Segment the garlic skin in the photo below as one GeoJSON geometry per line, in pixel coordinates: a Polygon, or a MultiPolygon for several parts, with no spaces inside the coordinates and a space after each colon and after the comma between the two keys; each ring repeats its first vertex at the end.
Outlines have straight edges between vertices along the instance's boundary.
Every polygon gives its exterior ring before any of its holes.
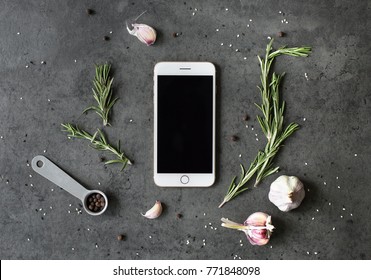
{"type": "Polygon", "coordinates": [[[298,207],[301,203],[305,196],[305,192],[303,183],[295,176],[290,176],[282,175],[273,182],[270,187],[270,191],[268,196],[270,201],[278,207],[282,212],[287,212],[298,207]]]}
{"type": "Polygon", "coordinates": [[[153,219],[157,218],[161,215],[162,211],[162,205],[160,201],[158,200],[157,199],[153,207],[150,209],[144,214],[141,213],[141,215],[149,219],[153,219]]]}
{"type": "Polygon", "coordinates": [[[126,24],[127,29],[129,33],[130,34],[137,37],[139,40],[149,46],[155,43],[157,35],[155,29],[145,24],[141,24],[133,23],[132,25],[131,23],[132,29],[130,29],[128,24],[126,24]]]}
{"type": "Polygon", "coordinates": [[[265,245],[269,242],[271,235],[275,227],[271,224],[271,216],[265,213],[261,212],[256,212],[249,216],[246,221],[242,224],[236,223],[224,218],[220,219],[223,223],[221,225],[228,228],[235,229],[239,230],[244,232],[247,238],[252,245],[256,245],[260,246],[265,245]]]}

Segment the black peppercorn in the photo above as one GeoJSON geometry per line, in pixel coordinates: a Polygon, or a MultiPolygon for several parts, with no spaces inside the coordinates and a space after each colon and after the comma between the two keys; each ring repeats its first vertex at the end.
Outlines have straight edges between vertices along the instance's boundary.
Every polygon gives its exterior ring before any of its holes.
{"type": "Polygon", "coordinates": [[[238,136],[234,135],[232,135],[230,139],[232,140],[230,141],[234,141],[234,142],[239,140],[238,136]]]}
{"type": "Polygon", "coordinates": [[[95,14],[95,11],[91,9],[86,9],[86,13],[89,15],[91,15],[95,14]]]}

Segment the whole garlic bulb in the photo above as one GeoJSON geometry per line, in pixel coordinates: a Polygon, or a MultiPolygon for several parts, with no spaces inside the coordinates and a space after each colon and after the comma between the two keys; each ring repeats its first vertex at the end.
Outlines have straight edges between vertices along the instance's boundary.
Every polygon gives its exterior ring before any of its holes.
{"type": "Polygon", "coordinates": [[[295,176],[290,176],[282,175],[275,180],[271,185],[269,195],[269,200],[274,204],[282,211],[287,212],[298,207],[301,203],[305,196],[305,192],[303,183],[295,176]]]}

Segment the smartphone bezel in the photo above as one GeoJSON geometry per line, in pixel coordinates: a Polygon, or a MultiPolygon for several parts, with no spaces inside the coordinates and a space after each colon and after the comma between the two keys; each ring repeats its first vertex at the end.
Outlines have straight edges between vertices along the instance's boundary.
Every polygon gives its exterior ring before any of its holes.
{"type": "Polygon", "coordinates": [[[215,118],[216,102],[216,70],[214,65],[209,62],[158,62],[154,68],[154,181],[157,186],[164,187],[209,187],[213,185],[215,181],[215,126],[216,122],[215,118]],[[213,77],[213,96],[212,101],[213,111],[212,124],[213,128],[212,143],[212,173],[158,173],[157,166],[157,126],[158,98],[157,77],[160,75],[169,75],[192,76],[205,76],[205,75],[213,77]],[[183,176],[189,177],[189,183],[184,183],[185,181],[183,176]]]}

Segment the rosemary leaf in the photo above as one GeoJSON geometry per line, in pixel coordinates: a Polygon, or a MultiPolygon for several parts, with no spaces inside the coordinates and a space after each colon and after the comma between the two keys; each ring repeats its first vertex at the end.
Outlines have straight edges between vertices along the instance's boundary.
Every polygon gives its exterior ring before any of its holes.
{"type": "Polygon", "coordinates": [[[109,160],[104,163],[107,164],[119,163],[122,164],[122,170],[125,168],[127,164],[132,165],[132,163],[129,159],[120,149],[120,147],[116,148],[112,146],[108,143],[106,138],[102,131],[98,129],[92,136],[87,132],[69,123],[61,124],[63,128],[62,131],[68,132],[68,137],[70,137],[89,140],[91,144],[91,147],[97,150],[102,151],[107,151],[115,155],[116,159],[109,160]]]}
{"type": "Polygon", "coordinates": [[[95,67],[95,77],[93,82],[94,88],[92,89],[93,93],[93,96],[97,103],[97,106],[90,106],[83,111],[83,113],[91,110],[94,111],[102,118],[104,126],[110,125],[109,122],[109,117],[110,111],[115,103],[120,98],[116,98],[111,101],[112,97],[112,88],[113,78],[109,77],[109,73],[112,65],[107,64],[97,65],[95,67]]]}
{"type": "Polygon", "coordinates": [[[296,47],[292,48],[282,47],[272,52],[272,48],[273,38],[267,46],[264,59],[258,56],[261,73],[260,78],[262,86],[258,86],[262,100],[262,104],[256,104],[257,108],[261,111],[262,116],[257,116],[258,121],[264,134],[267,138],[267,142],[264,151],[259,151],[256,157],[247,170],[241,165],[241,172],[239,182],[236,182],[236,177],[234,177],[222,202],[219,206],[220,209],[226,203],[241,193],[248,189],[247,182],[257,173],[254,186],[256,186],[266,177],[278,171],[279,167],[273,167],[273,159],[278,152],[284,141],[298,129],[299,125],[295,123],[291,123],[284,129],[284,118],[285,102],[280,100],[279,86],[284,74],[278,76],[275,72],[270,75],[270,68],[275,58],[281,55],[287,55],[295,57],[307,57],[311,50],[311,47],[296,47]]]}

